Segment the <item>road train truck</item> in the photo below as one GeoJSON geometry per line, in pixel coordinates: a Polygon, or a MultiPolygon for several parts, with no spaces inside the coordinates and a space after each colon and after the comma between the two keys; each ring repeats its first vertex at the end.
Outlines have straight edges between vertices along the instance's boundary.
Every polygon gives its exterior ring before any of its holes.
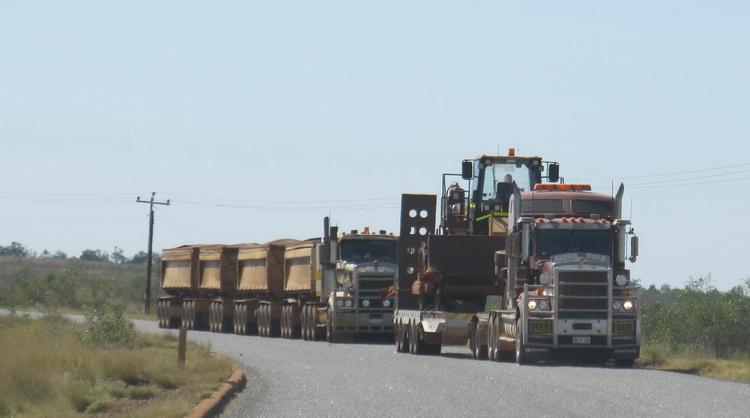
{"type": "Polygon", "coordinates": [[[473,358],[514,359],[520,364],[543,359],[613,359],[618,366],[631,366],[640,353],[640,289],[631,280],[624,262],[636,260],[639,240],[632,233],[629,221],[622,219],[622,185],[615,196],[592,193],[589,186],[563,184],[559,176],[559,164],[536,157],[516,157],[511,149],[508,156],[485,156],[463,161],[461,177],[470,183],[464,188],[455,183],[446,188],[444,175],[440,225],[435,236],[427,233],[434,220],[436,197],[431,195],[403,195],[402,200],[402,227],[399,254],[399,289],[394,322],[397,351],[419,353],[440,352],[439,344],[469,345],[473,358]],[[488,297],[497,307],[487,308],[488,297]],[[631,248],[631,256],[626,256],[628,243],[631,248]]]}
{"type": "Polygon", "coordinates": [[[393,286],[396,273],[397,237],[384,231],[371,232],[367,229],[339,235],[337,226],[332,227],[325,218],[324,237],[306,240],[282,239],[262,244],[214,245],[193,245],[164,250],[162,256],[162,287],[168,295],[157,302],[159,325],[163,327],[185,326],[189,329],[208,329],[212,331],[314,340],[323,335],[330,341],[347,339],[356,336],[375,334],[388,335],[392,333],[393,297],[381,298],[382,290],[393,286]]]}

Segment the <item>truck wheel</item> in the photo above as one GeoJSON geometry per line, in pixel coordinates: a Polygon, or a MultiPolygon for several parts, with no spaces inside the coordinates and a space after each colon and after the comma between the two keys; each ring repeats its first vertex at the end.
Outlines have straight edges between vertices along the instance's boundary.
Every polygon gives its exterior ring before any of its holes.
{"type": "Polygon", "coordinates": [[[614,363],[616,367],[621,368],[632,368],[634,365],[635,359],[615,359],[614,363]]]}
{"type": "Polygon", "coordinates": [[[326,339],[328,343],[333,343],[334,337],[334,332],[332,322],[332,316],[329,309],[329,311],[327,316],[326,327],[326,339]]]}
{"type": "Polygon", "coordinates": [[[525,351],[525,346],[523,342],[523,333],[520,318],[517,324],[517,334],[515,347],[516,357],[516,363],[519,365],[531,364],[532,362],[528,358],[527,354],[525,351]]]}
{"type": "Polygon", "coordinates": [[[308,311],[309,337],[310,341],[316,341],[319,339],[318,330],[316,323],[316,309],[315,305],[310,305],[308,311]]]}

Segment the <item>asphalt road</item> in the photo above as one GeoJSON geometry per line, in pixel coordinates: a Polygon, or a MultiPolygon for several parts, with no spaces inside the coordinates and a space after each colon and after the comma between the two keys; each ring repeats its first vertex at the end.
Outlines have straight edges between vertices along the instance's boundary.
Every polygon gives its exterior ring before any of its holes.
{"type": "MultiPolygon", "coordinates": [[[[247,387],[226,407],[222,417],[375,416],[450,417],[460,416],[581,417],[657,416],[662,417],[750,417],[750,385],[677,373],[635,368],[619,369],[609,366],[589,366],[550,364],[528,366],[472,360],[465,348],[448,348],[441,356],[420,356],[396,353],[393,345],[361,344],[335,344],[191,331],[187,334],[191,340],[210,344],[213,351],[234,359],[248,375],[247,387]]],[[[139,330],[154,332],[176,332],[158,329],[154,322],[136,321],[139,330]]]]}

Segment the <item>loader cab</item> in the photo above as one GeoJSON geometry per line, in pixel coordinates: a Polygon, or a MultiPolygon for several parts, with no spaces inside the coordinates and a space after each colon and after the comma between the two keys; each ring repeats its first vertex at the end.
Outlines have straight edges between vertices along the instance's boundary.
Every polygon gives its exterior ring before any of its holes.
{"type": "Polygon", "coordinates": [[[510,197],[513,193],[513,182],[522,191],[530,191],[544,179],[550,182],[559,182],[559,164],[552,162],[543,162],[541,157],[517,157],[512,148],[506,156],[481,156],[471,160],[464,160],[462,167],[462,179],[470,181],[469,206],[468,220],[470,224],[471,234],[480,235],[485,235],[489,234],[488,219],[492,216],[508,216],[510,197]],[[543,176],[545,164],[548,168],[547,176],[543,176]]]}

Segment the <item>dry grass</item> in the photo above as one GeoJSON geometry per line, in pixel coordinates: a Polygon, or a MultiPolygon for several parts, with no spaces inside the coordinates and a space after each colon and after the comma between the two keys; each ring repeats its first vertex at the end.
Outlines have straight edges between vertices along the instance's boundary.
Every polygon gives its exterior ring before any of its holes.
{"type": "Polygon", "coordinates": [[[185,416],[196,403],[212,393],[231,373],[231,363],[211,357],[207,346],[191,344],[188,348],[186,365],[182,369],[177,363],[177,342],[175,337],[143,335],[141,347],[137,349],[95,349],[80,344],[75,337],[78,325],[59,317],[49,317],[39,320],[11,317],[0,317],[0,394],[0,416],[48,416],[71,417],[98,414],[115,417],[120,416],[149,417],[153,416],[174,417],[185,416]]]}
{"type": "Polygon", "coordinates": [[[684,352],[676,354],[668,354],[669,350],[663,347],[653,346],[643,346],[641,353],[641,358],[636,363],[644,367],[687,373],[710,377],[750,383],[750,356],[743,354],[733,355],[726,359],[715,359],[710,353],[698,352],[684,352]]]}

